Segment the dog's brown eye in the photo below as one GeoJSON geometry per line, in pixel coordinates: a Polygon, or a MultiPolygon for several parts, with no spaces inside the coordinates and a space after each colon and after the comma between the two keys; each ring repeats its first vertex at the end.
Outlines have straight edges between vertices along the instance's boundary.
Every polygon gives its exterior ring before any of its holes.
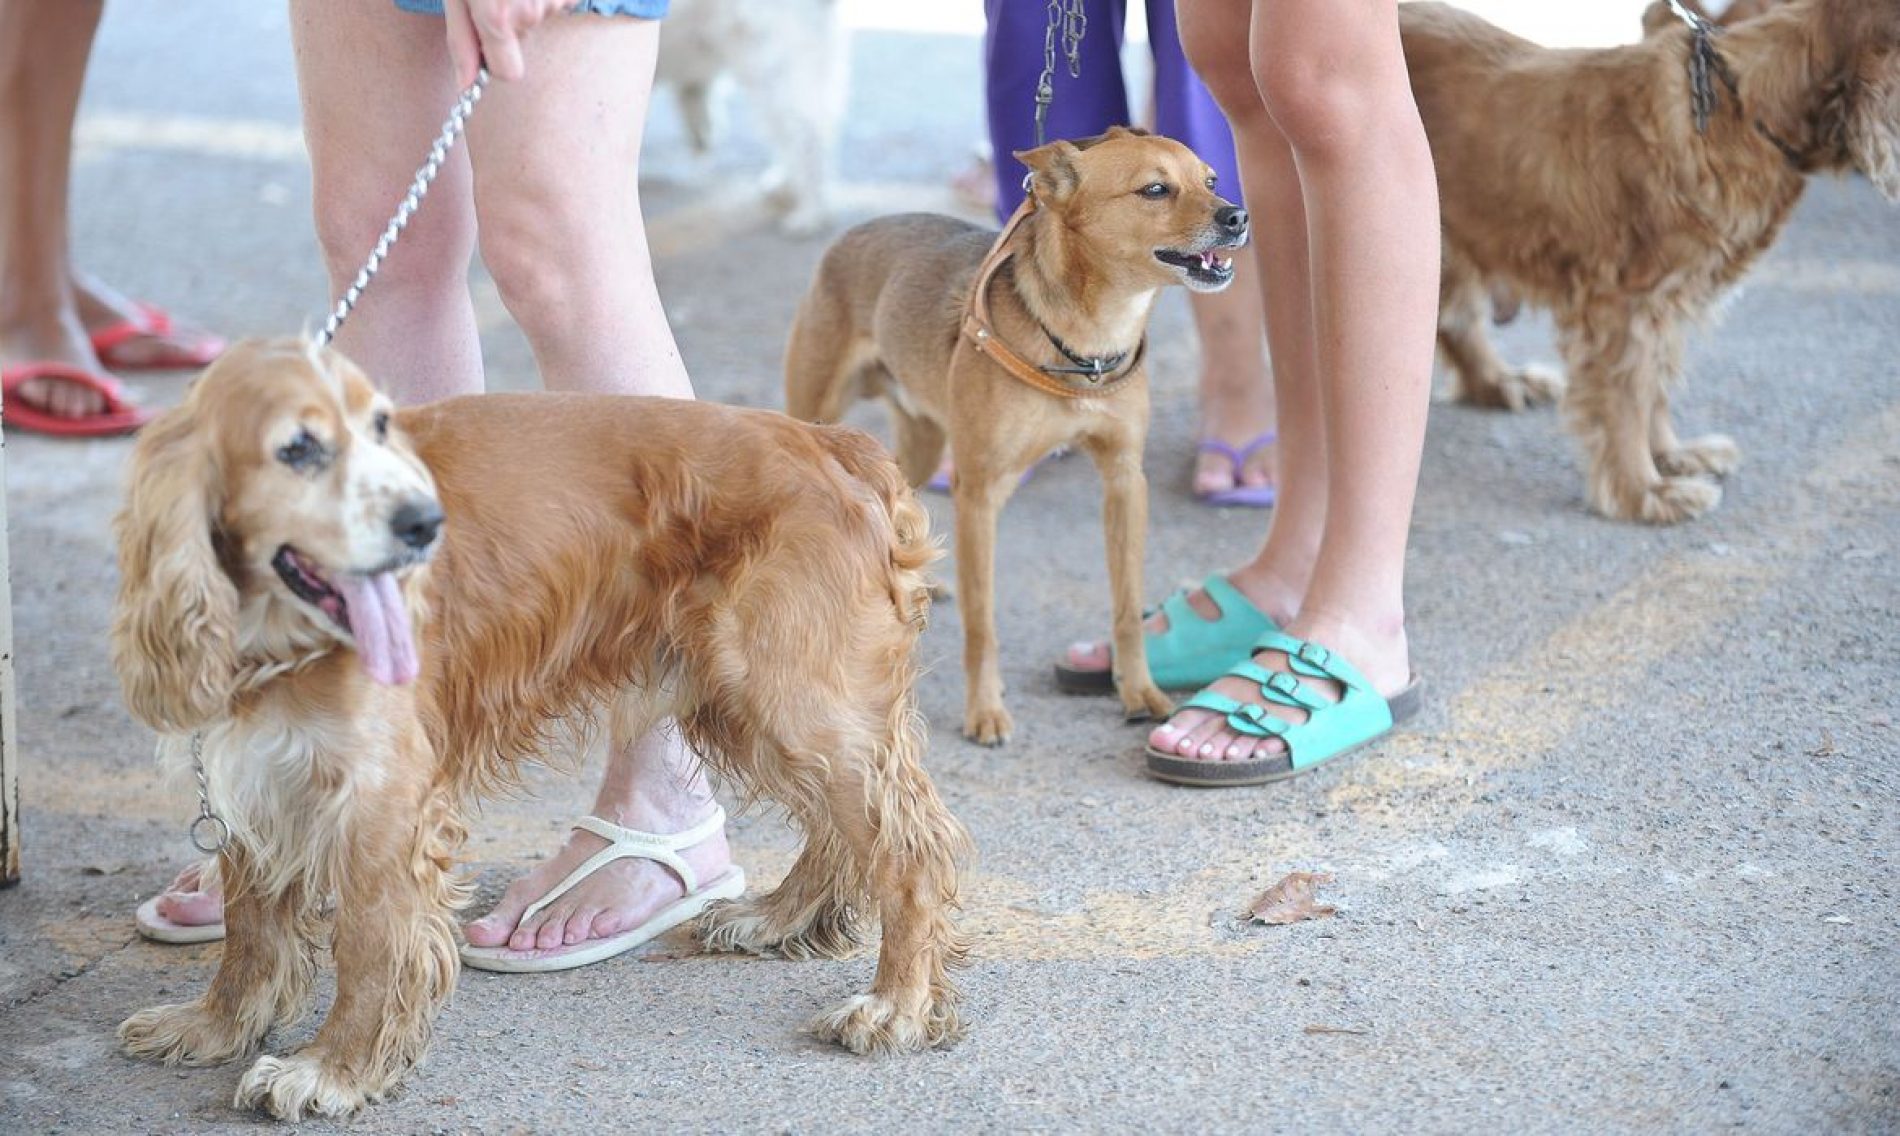
{"type": "Polygon", "coordinates": [[[324,468],[328,463],[328,452],[322,443],[306,429],[301,429],[296,436],[277,450],[276,456],[280,462],[299,472],[308,472],[324,468]]]}
{"type": "Polygon", "coordinates": [[[1217,180],[1216,176],[1209,176],[1205,181],[1205,185],[1208,190],[1212,191],[1216,188],[1217,180]]]}
{"type": "Polygon", "coordinates": [[[1172,193],[1170,187],[1163,183],[1157,182],[1144,186],[1138,193],[1148,199],[1159,199],[1167,197],[1172,193]]]}
{"type": "Polygon", "coordinates": [[[390,416],[387,411],[378,411],[372,420],[376,439],[379,443],[387,441],[390,416]]]}

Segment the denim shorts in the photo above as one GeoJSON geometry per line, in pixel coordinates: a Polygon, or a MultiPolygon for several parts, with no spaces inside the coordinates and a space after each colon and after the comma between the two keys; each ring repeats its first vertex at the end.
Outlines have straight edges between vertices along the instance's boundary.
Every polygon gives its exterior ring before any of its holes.
{"type": "MultiPolygon", "coordinates": [[[[663,19],[667,14],[670,0],[581,0],[571,6],[571,10],[578,13],[624,16],[652,20],[663,19]]],[[[443,0],[394,0],[397,7],[408,12],[441,16],[443,12],[443,0]]]]}

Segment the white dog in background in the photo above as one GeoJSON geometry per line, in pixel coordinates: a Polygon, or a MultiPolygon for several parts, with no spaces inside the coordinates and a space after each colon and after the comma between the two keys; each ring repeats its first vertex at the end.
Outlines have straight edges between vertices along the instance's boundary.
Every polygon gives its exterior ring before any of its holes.
{"type": "Polygon", "coordinates": [[[710,150],[720,131],[722,88],[728,78],[741,88],[776,161],[765,177],[766,191],[782,211],[779,227],[790,235],[806,236],[828,224],[834,152],[848,88],[848,43],[836,0],[674,0],[664,22],[655,83],[674,90],[693,150],[702,155],[710,150]]]}

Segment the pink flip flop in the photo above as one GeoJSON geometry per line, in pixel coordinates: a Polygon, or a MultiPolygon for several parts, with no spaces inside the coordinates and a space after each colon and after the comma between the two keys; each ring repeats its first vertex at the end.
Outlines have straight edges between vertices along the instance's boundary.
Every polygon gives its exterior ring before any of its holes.
{"type": "Polygon", "coordinates": [[[56,436],[75,437],[109,437],[132,433],[151,420],[153,414],[132,404],[126,397],[123,388],[112,378],[67,363],[52,361],[33,361],[0,370],[0,419],[5,425],[56,436]],[[104,401],[103,409],[93,414],[79,417],[61,416],[21,400],[17,392],[24,383],[39,378],[49,378],[76,384],[97,392],[104,401]]]}
{"type": "Polygon", "coordinates": [[[90,335],[93,349],[103,365],[117,371],[198,369],[207,366],[223,353],[227,344],[221,337],[205,332],[193,332],[188,335],[177,325],[169,312],[159,306],[141,301],[136,303],[136,315],[95,330],[90,335]],[[142,358],[134,354],[121,353],[120,349],[132,340],[144,337],[163,339],[182,336],[184,343],[142,358]]]}

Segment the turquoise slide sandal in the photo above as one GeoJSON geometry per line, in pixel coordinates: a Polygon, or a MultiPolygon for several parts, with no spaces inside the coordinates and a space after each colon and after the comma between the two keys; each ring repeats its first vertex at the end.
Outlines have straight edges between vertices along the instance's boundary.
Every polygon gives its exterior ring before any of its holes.
{"type": "MultiPolygon", "coordinates": [[[[1252,644],[1264,634],[1279,630],[1273,620],[1251,603],[1222,574],[1210,574],[1200,585],[1219,607],[1219,616],[1209,621],[1190,606],[1186,589],[1178,590],[1160,605],[1169,622],[1166,632],[1144,635],[1150,671],[1155,684],[1165,690],[1198,690],[1222,676],[1235,661],[1246,657],[1252,644]]],[[[1064,661],[1055,665],[1057,688],[1072,693],[1104,694],[1116,691],[1112,670],[1078,669],[1064,661]]]]}
{"type": "Polygon", "coordinates": [[[1416,678],[1390,700],[1381,697],[1355,666],[1318,644],[1297,639],[1275,630],[1264,634],[1253,646],[1253,651],[1274,650],[1286,653],[1292,673],[1269,671],[1247,657],[1225,673],[1256,683],[1261,697],[1269,703],[1307,711],[1306,721],[1296,724],[1255,703],[1244,703],[1210,690],[1203,690],[1182,705],[1221,714],[1232,731],[1256,738],[1280,738],[1285,745],[1283,752],[1237,761],[1188,758],[1147,746],[1145,763],[1151,776],[1173,783],[1207,788],[1255,785],[1285,779],[1371,744],[1389,733],[1395,724],[1414,715],[1422,701],[1420,681],[1416,678]],[[1337,702],[1322,696],[1303,682],[1301,677],[1334,681],[1344,689],[1337,702]]]}

